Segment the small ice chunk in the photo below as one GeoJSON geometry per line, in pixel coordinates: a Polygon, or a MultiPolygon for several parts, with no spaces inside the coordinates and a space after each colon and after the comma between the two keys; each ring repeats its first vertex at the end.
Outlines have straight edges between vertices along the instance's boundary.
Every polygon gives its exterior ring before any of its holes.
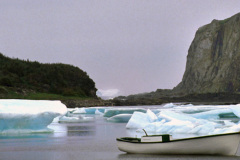
{"type": "Polygon", "coordinates": [[[224,124],[226,124],[223,126],[227,127],[231,127],[237,125],[234,123],[230,121],[232,120],[224,120],[224,124]]]}
{"type": "Polygon", "coordinates": [[[71,113],[76,114],[86,114],[85,108],[77,108],[71,113]]]}
{"type": "Polygon", "coordinates": [[[126,126],[126,128],[131,128],[140,129],[144,129],[144,127],[150,123],[152,122],[148,120],[150,119],[149,118],[147,114],[146,113],[138,112],[134,112],[134,113],[131,117],[126,126]]]}
{"type": "Polygon", "coordinates": [[[133,114],[120,114],[113,116],[107,119],[107,121],[113,122],[117,122],[124,123],[128,122],[132,115],[133,114]]]}
{"type": "Polygon", "coordinates": [[[231,105],[230,108],[235,115],[240,118],[240,104],[236,104],[238,105],[231,105]]]}
{"type": "Polygon", "coordinates": [[[204,112],[199,113],[191,114],[191,116],[199,119],[219,119],[219,115],[221,114],[225,114],[232,113],[232,110],[230,109],[214,109],[216,110],[212,110],[204,112]]]}
{"type": "Polygon", "coordinates": [[[69,122],[75,123],[73,122],[79,122],[79,118],[77,117],[71,117],[64,116],[60,117],[58,122],[61,123],[66,122],[64,123],[69,122]]]}
{"type": "Polygon", "coordinates": [[[163,110],[165,111],[161,111],[158,116],[160,119],[166,119],[168,121],[176,120],[189,121],[193,121],[193,122],[197,121],[197,119],[192,117],[187,114],[181,113],[177,113],[173,111],[167,110],[163,110]]]}
{"type": "Polygon", "coordinates": [[[150,122],[153,122],[158,120],[158,117],[154,114],[156,113],[154,113],[149,109],[148,108],[147,113],[148,117],[150,122]]]}
{"type": "Polygon", "coordinates": [[[113,108],[109,109],[106,109],[104,115],[104,117],[110,117],[120,114],[132,114],[136,111],[146,113],[146,110],[145,109],[137,108],[113,108]]]}
{"type": "Polygon", "coordinates": [[[59,118],[59,123],[71,123],[86,122],[93,121],[94,118],[92,117],[71,117],[63,116],[59,118]]]}
{"type": "Polygon", "coordinates": [[[166,104],[162,107],[167,108],[172,108],[176,106],[177,105],[175,105],[172,103],[168,103],[166,104]]]}
{"type": "Polygon", "coordinates": [[[96,109],[95,114],[96,115],[103,115],[104,113],[100,111],[98,110],[100,109],[96,109]]]}
{"type": "Polygon", "coordinates": [[[75,111],[71,112],[74,114],[95,114],[97,110],[100,112],[104,113],[106,107],[87,107],[89,108],[84,107],[82,108],[76,108],[75,111]]]}

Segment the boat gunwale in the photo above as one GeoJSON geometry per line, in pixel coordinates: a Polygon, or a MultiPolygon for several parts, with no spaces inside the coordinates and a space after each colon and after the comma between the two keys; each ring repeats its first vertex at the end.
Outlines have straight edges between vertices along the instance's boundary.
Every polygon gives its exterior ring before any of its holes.
{"type": "MultiPolygon", "coordinates": [[[[240,134],[240,132],[234,132],[232,133],[227,133],[221,134],[209,135],[196,137],[192,137],[179,139],[175,139],[168,141],[163,141],[165,142],[160,141],[152,142],[141,142],[141,138],[128,137],[116,138],[117,141],[132,143],[144,144],[151,143],[165,143],[176,142],[181,141],[192,140],[206,138],[216,137],[225,136],[229,135],[240,134]],[[132,139],[130,140],[126,140],[125,138],[132,139]],[[139,142],[134,141],[132,140],[136,140],[139,142]]],[[[161,135],[153,135],[156,136],[163,136],[161,135]]],[[[148,136],[151,137],[151,135],[148,136]]]]}

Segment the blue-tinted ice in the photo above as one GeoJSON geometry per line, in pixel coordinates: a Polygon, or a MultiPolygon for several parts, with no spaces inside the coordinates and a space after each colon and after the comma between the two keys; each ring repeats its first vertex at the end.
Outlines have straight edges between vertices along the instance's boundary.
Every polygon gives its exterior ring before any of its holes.
{"type": "Polygon", "coordinates": [[[59,101],[55,101],[35,100],[0,100],[0,134],[8,133],[37,132],[48,132],[52,131],[46,127],[52,122],[55,117],[66,114],[67,110],[66,106],[59,101]]]}
{"type": "Polygon", "coordinates": [[[214,134],[240,131],[240,125],[239,121],[240,113],[240,105],[185,105],[169,103],[162,107],[158,106],[151,109],[128,107],[90,107],[70,109],[67,110],[66,106],[59,101],[47,101],[13,100],[0,100],[0,133],[17,132],[44,132],[49,131],[47,127],[52,121],[62,123],[75,123],[86,122],[96,120],[90,114],[99,115],[98,117],[103,119],[112,123],[126,123],[126,128],[131,129],[140,130],[144,129],[148,132],[155,134],[164,133],[205,134],[214,134]],[[56,120],[56,116],[60,116],[56,120]]]}

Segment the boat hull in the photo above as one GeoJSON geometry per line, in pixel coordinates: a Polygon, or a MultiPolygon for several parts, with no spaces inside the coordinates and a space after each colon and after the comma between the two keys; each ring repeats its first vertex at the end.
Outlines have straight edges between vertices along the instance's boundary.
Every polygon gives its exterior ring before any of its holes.
{"type": "Polygon", "coordinates": [[[232,134],[226,134],[215,136],[207,136],[195,138],[191,138],[178,140],[173,140],[169,142],[153,142],[149,143],[133,142],[122,141],[121,139],[117,139],[117,143],[119,150],[129,153],[146,154],[209,154],[214,155],[212,154],[219,155],[235,155],[237,151],[240,139],[240,135],[239,133],[236,133],[232,134]]]}

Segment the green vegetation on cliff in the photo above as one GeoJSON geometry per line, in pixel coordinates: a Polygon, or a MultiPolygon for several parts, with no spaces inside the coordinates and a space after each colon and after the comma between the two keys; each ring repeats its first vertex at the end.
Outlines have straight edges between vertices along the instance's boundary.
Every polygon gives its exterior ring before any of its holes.
{"type": "Polygon", "coordinates": [[[65,97],[78,98],[96,98],[96,93],[95,82],[83,71],[77,67],[70,65],[58,63],[59,64],[44,64],[37,62],[33,62],[16,59],[12,59],[7,57],[0,53],[0,98],[18,98],[41,99],[64,99],[65,97]]]}

